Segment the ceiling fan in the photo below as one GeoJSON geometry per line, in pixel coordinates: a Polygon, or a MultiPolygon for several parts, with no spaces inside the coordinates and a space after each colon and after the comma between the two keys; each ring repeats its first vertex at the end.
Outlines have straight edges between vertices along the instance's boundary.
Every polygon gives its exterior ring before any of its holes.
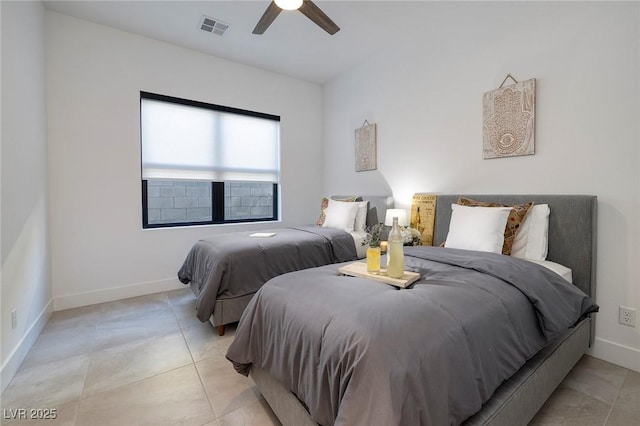
{"type": "Polygon", "coordinates": [[[332,35],[341,30],[323,11],[310,0],[273,0],[269,5],[254,29],[252,34],[263,34],[279,14],[283,10],[298,10],[328,33],[332,35]]]}

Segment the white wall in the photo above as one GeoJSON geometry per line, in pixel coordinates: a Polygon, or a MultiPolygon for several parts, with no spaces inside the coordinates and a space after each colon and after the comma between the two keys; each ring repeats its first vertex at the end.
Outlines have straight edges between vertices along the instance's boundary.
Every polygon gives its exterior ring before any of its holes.
{"type": "Polygon", "coordinates": [[[0,300],[2,389],[3,391],[42,329],[52,310],[51,297],[49,236],[47,197],[47,145],[45,103],[44,46],[44,6],[38,2],[4,2],[0,4],[2,19],[1,35],[2,65],[1,182],[1,292],[0,300]],[[17,312],[17,327],[12,329],[11,312],[14,308],[17,312]]]}
{"type": "Polygon", "coordinates": [[[317,215],[317,206],[321,193],[321,131],[322,99],[320,86],[220,59],[173,45],[48,11],[46,15],[47,57],[47,103],[49,122],[49,170],[53,292],[56,310],[70,307],[181,287],[175,276],[190,247],[199,238],[213,233],[259,227],[265,224],[142,230],[139,123],[139,91],[145,91],[267,113],[281,116],[281,178],[282,224],[312,223],[317,215]]]}
{"type": "Polygon", "coordinates": [[[454,3],[414,3],[416,23],[397,30],[407,32],[407,44],[378,54],[365,63],[327,83],[324,88],[324,189],[326,193],[378,193],[389,187],[398,204],[408,206],[414,192],[453,193],[563,193],[594,194],[599,197],[598,288],[596,298],[601,308],[597,318],[596,342],[592,354],[640,372],[640,322],[635,329],[618,324],[618,304],[640,309],[640,112],[640,3],[454,3]],[[497,88],[508,73],[520,80],[537,78],[536,152],[534,156],[487,160],[482,160],[482,93],[497,88]],[[378,170],[358,173],[354,171],[354,131],[365,119],[378,125],[378,170]]]}

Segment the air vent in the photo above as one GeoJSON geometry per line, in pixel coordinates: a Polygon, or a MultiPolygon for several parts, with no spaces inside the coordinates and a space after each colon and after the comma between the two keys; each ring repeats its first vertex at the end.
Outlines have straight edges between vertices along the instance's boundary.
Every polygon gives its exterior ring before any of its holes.
{"type": "Polygon", "coordinates": [[[228,29],[230,25],[217,19],[213,18],[203,15],[200,21],[200,26],[199,24],[200,29],[204,31],[222,36],[227,29],[228,29]]]}

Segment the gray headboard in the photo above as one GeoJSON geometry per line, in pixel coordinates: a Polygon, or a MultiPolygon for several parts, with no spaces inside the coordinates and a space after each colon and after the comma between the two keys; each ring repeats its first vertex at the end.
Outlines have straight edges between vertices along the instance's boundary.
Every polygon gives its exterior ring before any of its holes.
{"type": "Polygon", "coordinates": [[[595,297],[596,271],[596,257],[597,197],[589,195],[464,195],[449,194],[437,196],[434,245],[438,245],[446,239],[451,215],[451,204],[456,202],[460,196],[466,197],[481,201],[492,201],[512,205],[531,201],[537,204],[548,204],[550,208],[548,240],[549,246],[547,259],[561,264],[572,269],[573,283],[588,295],[595,297]]]}

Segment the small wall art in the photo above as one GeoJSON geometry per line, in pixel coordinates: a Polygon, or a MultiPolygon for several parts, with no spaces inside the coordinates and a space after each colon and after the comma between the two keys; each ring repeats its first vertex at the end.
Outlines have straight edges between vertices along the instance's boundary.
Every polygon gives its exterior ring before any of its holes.
{"type": "Polygon", "coordinates": [[[518,82],[509,74],[498,89],[487,92],[483,95],[483,159],[530,155],[535,154],[535,79],[518,82]],[[502,87],[508,78],[512,79],[516,84],[502,87]]]}
{"type": "Polygon", "coordinates": [[[377,168],[377,145],[376,124],[369,124],[366,119],[361,127],[355,130],[355,163],[356,172],[374,170],[377,168]]]}

